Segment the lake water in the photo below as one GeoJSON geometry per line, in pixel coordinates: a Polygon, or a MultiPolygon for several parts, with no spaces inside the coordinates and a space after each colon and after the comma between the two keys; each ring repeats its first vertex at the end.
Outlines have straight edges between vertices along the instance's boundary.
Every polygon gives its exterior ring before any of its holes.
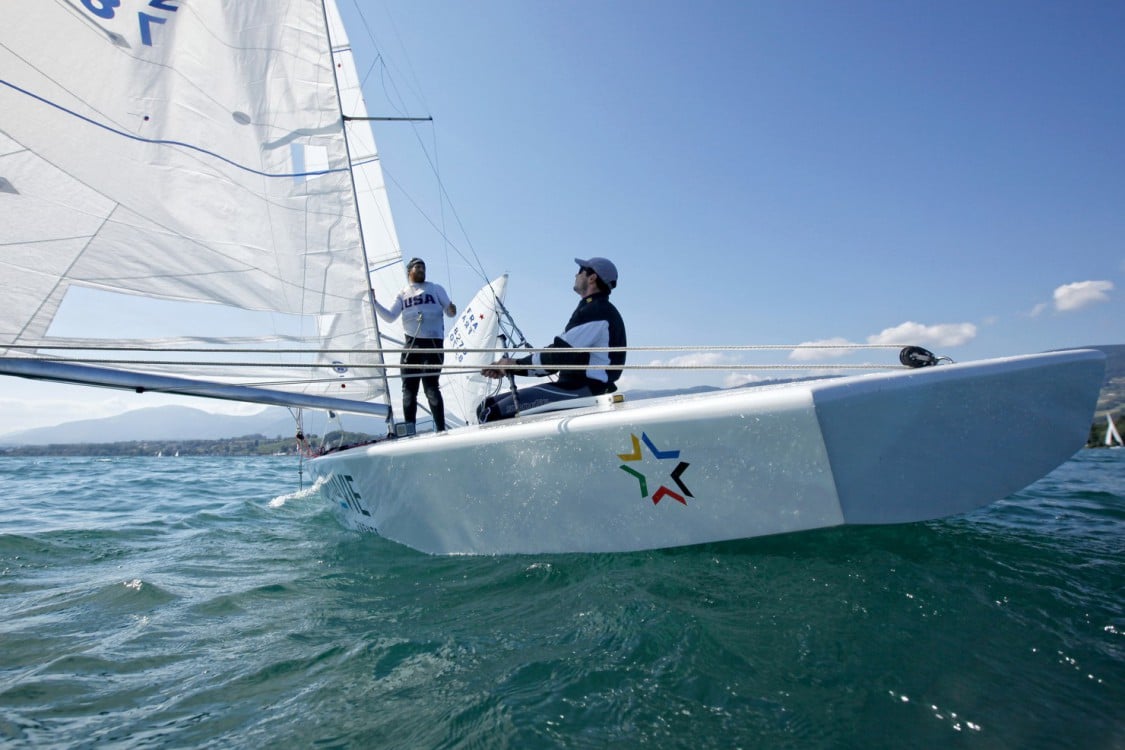
{"type": "Polygon", "coordinates": [[[0,459],[0,742],[4,747],[429,748],[1125,748],[1125,450],[1084,450],[1045,479],[990,508],[950,520],[894,527],[844,528],[674,550],[624,554],[432,558],[388,541],[342,529],[322,500],[299,489],[298,465],[290,458],[0,459]]]}

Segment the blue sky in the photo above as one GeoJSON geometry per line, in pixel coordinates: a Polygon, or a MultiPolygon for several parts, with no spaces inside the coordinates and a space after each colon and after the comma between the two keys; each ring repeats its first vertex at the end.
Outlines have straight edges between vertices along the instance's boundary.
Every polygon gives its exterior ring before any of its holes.
{"type": "MultiPolygon", "coordinates": [[[[1125,4],[1118,2],[592,2],[373,0],[341,0],[372,114],[433,116],[433,125],[375,124],[404,255],[426,257],[431,275],[463,305],[480,286],[473,251],[487,274],[511,273],[508,304],[534,345],[546,344],[563,326],[577,299],[571,290],[575,256],[605,255],[617,262],[622,278],[613,299],[625,315],[631,345],[797,344],[806,342],[917,343],[961,361],[1072,346],[1123,343],[1125,301],[1125,4]],[[441,204],[432,162],[452,203],[441,204]]],[[[10,428],[55,423],[57,402],[81,396],[95,413],[156,404],[127,394],[53,387],[50,394],[19,382],[0,401],[10,428]]],[[[627,386],[663,385],[665,376],[636,372],[627,386]]],[[[894,352],[864,353],[859,361],[896,361],[894,352]]],[[[721,371],[707,378],[718,385],[738,380],[721,371]]],[[[766,361],[790,362],[787,352],[771,352],[766,361]]],[[[678,355],[637,355],[632,362],[678,355]]]]}
{"type": "MultiPolygon", "coordinates": [[[[365,88],[373,112],[392,78],[406,114],[433,115],[434,126],[378,125],[376,132],[391,183],[415,197],[394,204],[405,253],[431,256],[431,275],[465,299],[475,284],[452,251],[444,274],[442,241],[412,206],[434,192],[433,177],[408,156],[418,137],[438,157],[441,179],[476,251],[489,273],[511,272],[510,306],[534,343],[544,343],[560,329],[575,301],[571,288],[574,255],[604,255],[617,261],[622,278],[614,299],[627,317],[631,344],[790,344],[824,340],[919,343],[959,360],[1123,341],[1125,262],[1125,6],[1120,3],[720,2],[487,2],[391,2],[363,11],[388,68],[371,71],[365,88]]],[[[372,43],[360,24],[349,24],[363,75],[372,43]]],[[[353,1],[343,0],[344,14],[356,18],[353,1]]]]}

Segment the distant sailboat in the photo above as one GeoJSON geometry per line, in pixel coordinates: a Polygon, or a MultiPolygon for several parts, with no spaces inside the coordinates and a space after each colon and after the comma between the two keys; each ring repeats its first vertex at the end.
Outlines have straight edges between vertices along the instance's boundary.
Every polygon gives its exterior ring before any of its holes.
{"type": "Polygon", "coordinates": [[[1115,424],[1112,414],[1108,413],[1106,415],[1107,426],[1104,443],[1106,447],[1115,448],[1119,448],[1123,446],[1122,438],[1115,424]]]}

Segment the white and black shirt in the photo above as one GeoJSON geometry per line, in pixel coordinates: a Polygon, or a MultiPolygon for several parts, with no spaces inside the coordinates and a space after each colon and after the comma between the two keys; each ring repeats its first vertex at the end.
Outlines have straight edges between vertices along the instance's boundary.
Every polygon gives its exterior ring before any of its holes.
{"type": "Polygon", "coordinates": [[[613,391],[621,373],[619,367],[625,363],[625,352],[575,352],[566,350],[577,348],[625,347],[627,343],[624,323],[618,311],[605,293],[598,293],[583,299],[572,315],[562,335],[556,337],[546,351],[516,360],[518,365],[528,368],[524,374],[531,376],[542,376],[556,372],[559,365],[587,365],[587,369],[568,369],[560,371],[557,383],[561,388],[572,389],[588,386],[596,393],[613,391]]]}

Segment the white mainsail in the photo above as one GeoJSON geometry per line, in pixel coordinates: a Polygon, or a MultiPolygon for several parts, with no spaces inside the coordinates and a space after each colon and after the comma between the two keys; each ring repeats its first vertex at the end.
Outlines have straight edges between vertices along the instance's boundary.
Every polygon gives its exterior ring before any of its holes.
{"type": "MultiPolygon", "coordinates": [[[[371,285],[377,299],[388,302],[404,287],[406,280],[400,247],[387,195],[386,186],[372,129],[366,120],[368,113],[347,34],[335,1],[330,0],[323,5],[327,16],[342,114],[345,119],[346,135],[345,143],[348,149],[371,285]]],[[[383,338],[383,348],[399,348],[403,342],[402,321],[379,321],[378,325],[383,338]]],[[[371,319],[373,314],[365,299],[364,306],[350,309],[362,315],[364,321],[371,319]]]]}
{"type": "MultiPolygon", "coordinates": [[[[327,352],[294,373],[297,355],[241,356],[266,362],[220,376],[208,361],[174,373],[347,398],[385,398],[379,339],[366,288],[370,261],[376,293],[389,297],[403,282],[401,259],[373,137],[367,122],[348,122],[346,142],[342,115],[367,115],[336,3],[243,0],[238,3],[35,3],[8,14],[0,30],[0,268],[8,294],[0,312],[0,355],[12,358],[66,353],[66,347],[97,345],[112,348],[116,357],[132,346],[148,350],[136,359],[163,359],[151,350],[180,347],[301,349],[327,352]],[[100,310],[144,298],[158,301],[178,319],[165,330],[142,312],[134,333],[59,329],[60,310],[100,310]],[[191,330],[194,318],[229,321],[219,333],[191,330]]],[[[158,361],[128,368],[168,373],[158,361]]],[[[402,338],[392,325],[382,331],[392,341],[402,338]]]]}

